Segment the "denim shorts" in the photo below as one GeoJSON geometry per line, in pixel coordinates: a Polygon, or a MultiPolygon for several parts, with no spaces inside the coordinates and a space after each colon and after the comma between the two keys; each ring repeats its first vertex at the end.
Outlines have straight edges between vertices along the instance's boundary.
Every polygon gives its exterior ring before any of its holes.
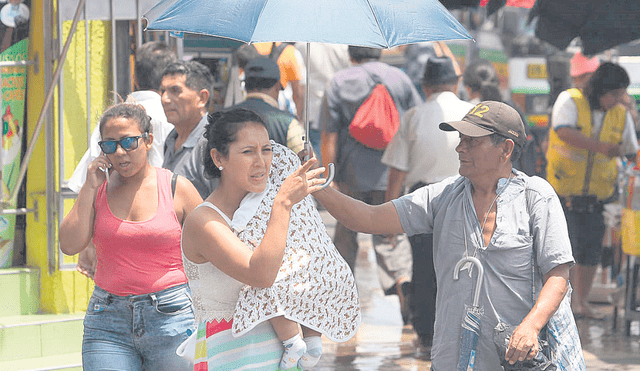
{"type": "Polygon", "coordinates": [[[196,328],[190,291],[187,284],[183,284],[150,294],[127,296],[114,295],[96,286],[89,302],[84,322],[84,332],[82,350],[83,366],[84,370],[123,370],[130,371],[145,370],[149,371],[174,370],[190,370],[194,367],[187,361],[176,354],[176,349],[196,328]]]}

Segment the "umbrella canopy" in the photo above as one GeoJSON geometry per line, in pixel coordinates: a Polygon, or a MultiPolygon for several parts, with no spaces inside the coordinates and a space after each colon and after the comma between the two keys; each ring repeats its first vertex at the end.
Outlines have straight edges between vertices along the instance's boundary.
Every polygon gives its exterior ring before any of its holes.
{"type": "Polygon", "coordinates": [[[591,55],[605,50],[640,38],[640,1],[636,0],[538,0],[532,9],[530,17],[538,17],[535,36],[561,49],[565,49],[575,37],[580,36],[584,55],[591,55]]]}
{"type": "MultiPolygon", "coordinates": [[[[249,43],[260,42],[313,42],[386,48],[418,42],[463,39],[472,39],[465,29],[438,0],[162,0],[145,14],[147,29],[185,32],[220,37],[249,43]]],[[[310,148],[308,110],[306,110],[305,125],[305,148],[310,148]]],[[[329,184],[334,174],[331,163],[325,187],[329,184]]],[[[310,50],[307,43],[307,55],[310,50]]],[[[308,100],[308,91],[304,98],[308,100]]]]}
{"type": "Polygon", "coordinates": [[[147,28],[151,30],[181,31],[227,38],[247,42],[316,42],[388,48],[416,42],[463,39],[472,39],[465,28],[436,0],[163,0],[144,15],[149,21],[147,28]]]}

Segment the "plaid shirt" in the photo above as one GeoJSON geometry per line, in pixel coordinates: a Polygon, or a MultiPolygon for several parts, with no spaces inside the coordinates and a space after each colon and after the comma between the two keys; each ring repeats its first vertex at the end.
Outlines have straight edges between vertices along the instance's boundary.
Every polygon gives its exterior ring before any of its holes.
{"type": "Polygon", "coordinates": [[[547,324],[547,340],[550,346],[552,360],[557,366],[559,371],[581,371],[586,369],[581,343],[570,304],[571,288],[570,288],[555,314],[551,318],[547,324]]]}

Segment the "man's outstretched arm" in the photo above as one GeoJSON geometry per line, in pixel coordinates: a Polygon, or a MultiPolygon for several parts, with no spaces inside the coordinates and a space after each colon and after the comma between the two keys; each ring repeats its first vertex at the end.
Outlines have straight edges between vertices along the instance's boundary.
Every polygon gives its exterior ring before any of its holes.
{"type": "Polygon", "coordinates": [[[352,198],[330,187],[324,189],[313,194],[318,199],[331,215],[335,218],[342,224],[353,231],[372,234],[397,234],[404,233],[396,208],[391,202],[387,202],[380,205],[370,205],[358,200],[352,198]]]}

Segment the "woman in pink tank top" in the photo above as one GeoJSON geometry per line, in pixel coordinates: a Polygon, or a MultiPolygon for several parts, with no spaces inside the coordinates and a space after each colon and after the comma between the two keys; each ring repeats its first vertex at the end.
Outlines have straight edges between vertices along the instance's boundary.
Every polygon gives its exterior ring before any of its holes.
{"type": "Polygon", "coordinates": [[[87,178],[72,209],[62,222],[60,229],[60,247],[67,256],[79,253],[92,241],[95,246],[98,263],[95,275],[96,286],[90,300],[84,322],[83,351],[83,366],[85,370],[104,369],[147,370],[189,370],[191,364],[175,354],[177,348],[194,330],[193,308],[182,261],[180,242],[183,222],[187,214],[201,202],[201,198],[193,185],[183,177],[174,177],[170,171],[152,166],[148,161],[148,151],[152,148],[153,137],[150,120],[143,107],[139,105],[123,103],[108,108],[100,119],[101,147],[103,153],[88,165],[87,178]]]}

